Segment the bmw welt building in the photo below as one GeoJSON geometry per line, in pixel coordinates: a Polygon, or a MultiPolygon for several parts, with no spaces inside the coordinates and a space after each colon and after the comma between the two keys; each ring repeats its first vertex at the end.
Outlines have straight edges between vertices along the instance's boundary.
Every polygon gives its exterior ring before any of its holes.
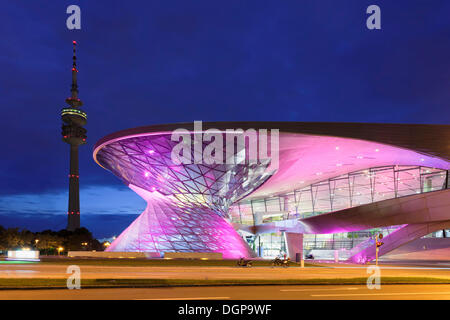
{"type": "Polygon", "coordinates": [[[450,150],[450,125],[346,123],[281,122],[195,122],[141,127],[120,131],[100,139],[95,147],[93,156],[97,163],[117,176],[130,188],[147,201],[147,207],[136,220],[121,233],[107,250],[125,252],[148,252],[161,257],[168,252],[216,252],[229,259],[244,257],[271,258],[280,254],[286,254],[295,259],[302,255],[330,255],[342,261],[365,263],[375,258],[375,234],[384,234],[379,256],[387,255],[420,240],[431,238],[445,238],[450,227],[450,192],[449,188],[450,150]]]}

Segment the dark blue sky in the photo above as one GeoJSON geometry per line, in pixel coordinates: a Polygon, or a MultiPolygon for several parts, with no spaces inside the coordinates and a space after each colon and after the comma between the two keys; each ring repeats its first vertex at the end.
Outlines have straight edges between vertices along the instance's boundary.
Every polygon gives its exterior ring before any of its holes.
{"type": "Polygon", "coordinates": [[[69,147],[61,141],[59,112],[70,93],[71,41],[77,39],[80,95],[88,116],[88,144],[80,148],[80,171],[82,223],[98,237],[117,235],[143,210],[145,203],[110,173],[99,167],[92,159],[93,144],[103,136],[118,130],[145,125],[174,122],[251,120],[416,123],[448,124],[450,95],[450,0],[366,1],[362,0],[268,1],[70,1],[5,1],[0,7],[0,84],[2,155],[0,159],[0,225],[24,227],[36,231],[47,228],[62,229],[66,224],[69,147]],[[371,3],[381,6],[382,30],[371,31],[366,28],[366,9],[371,3]],[[66,29],[66,7],[71,4],[80,5],[82,14],[81,31],[66,29]]]}

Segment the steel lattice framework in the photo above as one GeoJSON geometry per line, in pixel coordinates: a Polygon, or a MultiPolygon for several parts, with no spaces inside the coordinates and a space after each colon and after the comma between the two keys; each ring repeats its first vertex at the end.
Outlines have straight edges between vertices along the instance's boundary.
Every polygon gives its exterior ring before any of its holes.
{"type": "MultiPolygon", "coordinates": [[[[148,202],[147,208],[114,242],[107,250],[112,251],[128,251],[169,252],[221,252],[225,258],[253,257],[254,254],[228,221],[228,210],[230,205],[249,194],[267,180],[272,175],[265,171],[271,160],[262,160],[255,164],[182,164],[174,164],[171,157],[172,148],[178,143],[171,140],[171,135],[167,133],[159,133],[121,139],[102,145],[97,154],[97,162],[120,178],[148,202]]],[[[196,156],[192,148],[192,159],[196,156]]]]}
{"type": "Polygon", "coordinates": [[[181,208],[171,199],[156,192],[152,193],[132,187],[148,201],[148,205],[144,212],[116,239],[106,251],[156,252],[161,255],[165,252],[221,252],[224,258],[234,258],[254,256],[252,251],[227,220],[216,214],[213,210],[205,208],[181,208]]]}

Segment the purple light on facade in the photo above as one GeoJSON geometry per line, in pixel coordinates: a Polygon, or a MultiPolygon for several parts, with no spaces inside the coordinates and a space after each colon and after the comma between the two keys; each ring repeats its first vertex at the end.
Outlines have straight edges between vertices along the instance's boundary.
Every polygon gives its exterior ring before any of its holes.
{"type": "Polygon", "coordinates": [[[157,193],[152,193],[138,187],[130,185],[132,189],[147,201],[147,208],[105,251],[134,252],[153,252],[163,256],[163,252],[217,252],[222,253],[224,259],[237,259],[241,257],[254,257],[255,255],[246,243],[226,220],[208,208],[193,208],[189,210],[177,207],[171,198],[157,193]]]}
{"type": "Polygon", "coordinates": [[[256,255],[227,220],[229,208],[234,202],[250,193],[270,178],[271,174],[263,174],[269,164],[187,164],[177,165],[172,162],[171,152],[176,143],[171,140],[169,134],[162,133],[128,137],[108,142],[95,150],[96,160],[104,167],[128,183],[129,187],[146,200],[148,204],[146,210],[109,246],[108,251],[134,251],[157,252],[162,256],[164,252],[220,252],[224,258],[252,257],[256,255]],[[150,156],[149,145],[155,152],[150,156]]]}
{"type": "MultiPolygon", "coordinates": [[[[252,257],[254,253],[226,219],[231,205],[242,199],[250,200],[277,194],[281,191],[289,191],[342,175],[373,167],[381,167],[394,165],[423,166],[424,162],[431,167],[446,169],[450,168],[449,162],[439,158],[418,153],[414,151],[379,143],[355,139],[287,133],[280,134],[280,164],[277,172],[272,175],[265,172],[266,167],[259,165],[252,167],[248,165],[198,164],[188,164],[176,165],[171,160],[171,152],[175,144],[170,138],[170,131],[141,133],[130,135],[115,136],[109,140],[104,139],[95,149],[94,158],[103,167],[122,179],[136,192],[148,202],[147,208],[116,240],[107,251],[136,251],[157,252],[161,255],[165,252],[221,252],[224,258],[252,257]]],[[[322,229],[321,233],[335,233],[361,230],[352,227],[334,224],[322,229]]],[[[355,193],[354,205],[360,205],[360,194],[355,193]]],[[[384,196],[385,189],[379,185],[377,190],[384,196]]],[[[355,185],[349,180],[349,188],[355,185]]],[[[361,177],[364,179],[370,181],[370,177],[361,177]]],[[[306,228],[308,220],[304,219],[306,228]]]]}

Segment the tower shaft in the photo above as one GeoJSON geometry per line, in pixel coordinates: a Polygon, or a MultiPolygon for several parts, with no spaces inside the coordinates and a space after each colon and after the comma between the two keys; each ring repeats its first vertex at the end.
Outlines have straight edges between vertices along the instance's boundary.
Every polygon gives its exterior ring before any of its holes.
{"type": "Polygon", "coordinates": [[[62,130],[63,141],[70,145],[70,163],[69,184],[68,217],[67,230],[72,231],[80,228],[80,208],[79,185],[79,163],[78,150],[79,146],[86,143],[86,134],[87,130],[84,127],[87,121],[87,114],[80,108],[83,104],[81,100],[78,97],[78,92],[77,75],[78,71],[76,61],[76,53],[75,49],[76,43],[74,40],[73,45],[72,83],[71,88],[71,96],[65,100],[69,107],[63,108],[61,112],[61,117],[63,121],[62,130]]]}
{"type": "Polygon", "coordinates": [[[70,163],[69,186],[68,214],[68,219],[67,230],[72,231],[80,227],[80,210],[79,187],[79,168],[78,145],[70,145],[70,163]]]}

